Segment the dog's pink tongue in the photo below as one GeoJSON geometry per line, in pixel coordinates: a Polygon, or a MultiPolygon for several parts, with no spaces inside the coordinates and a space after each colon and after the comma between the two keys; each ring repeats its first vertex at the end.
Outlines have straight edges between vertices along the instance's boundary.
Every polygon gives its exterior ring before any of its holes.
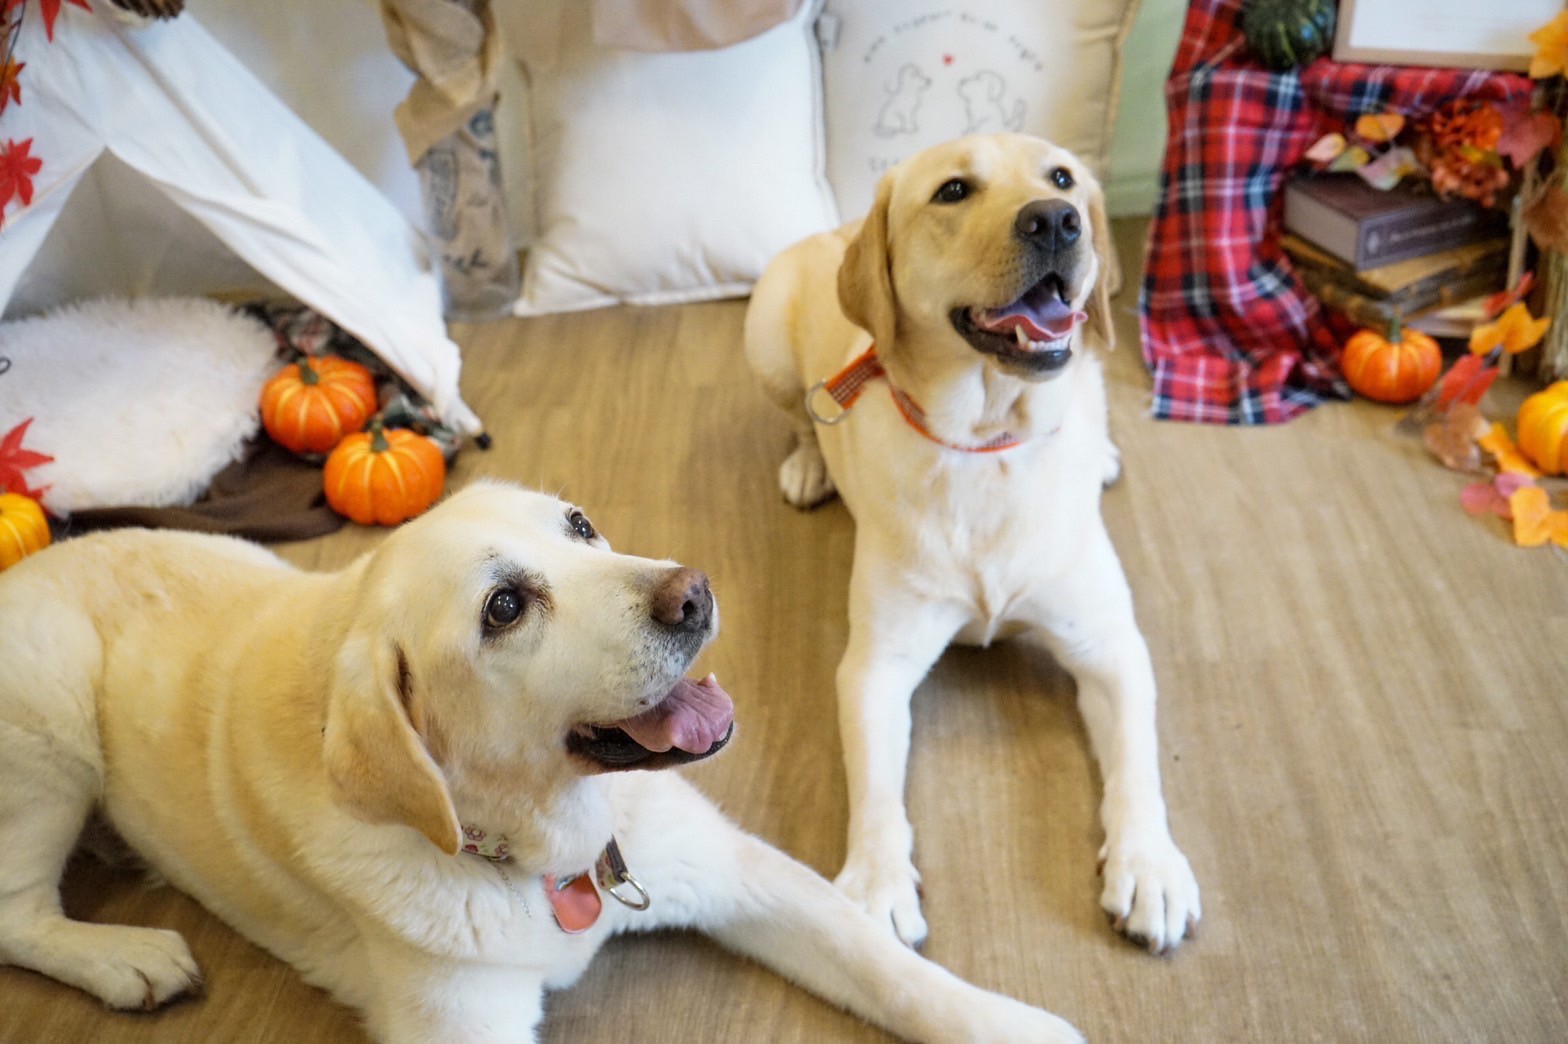
{"type": "Polygon", "coordinates": [[[682,679],[661,702],[646,712],[616,724],[642,747],[655,752],[663,752],[675,748],[691,753],[704,753],[725,736],[733,721],[733,703],[711,674],[699,682],[682,679]]]}
{"type": "Polygon", "coordinates": [[[1031,341],[1054,341],[1070,333],[1076,325],[1088,318],[1084,312],[1072,309],[1055,294],[1045,295],[1028,295],[1002,308],[980,311],[975,314],[976,324],[986,330],[1007,335],[1021,327],[1031,341]]]}

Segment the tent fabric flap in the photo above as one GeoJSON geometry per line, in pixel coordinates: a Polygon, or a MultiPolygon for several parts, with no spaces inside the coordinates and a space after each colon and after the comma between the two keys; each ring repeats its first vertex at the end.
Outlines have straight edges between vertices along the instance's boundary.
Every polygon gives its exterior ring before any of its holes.
{"type": "MultiPolygon", "coordinates": [[[[459,395],[460,352],[444,328],[439,284],[422,236],[388,200],[207,33],[188,12],[173,21],[128,25],[100,5],[96,15],[67,7],[47,42],[40,19],[27,19],[18,42],[18,58],[27,62],[23,104],[8,106],[0,136],[13,140],[33,139],[32,155],[42,160],[30,206],[7,213],[0,229],[0,311],[4,311],[83,173],[107,152],[211,232],[222,245],[284,291],[313,307],[363,342],[432,403],[445,422],[458,431],[475,435],[482,425],[459,395]]],[[[86,253],[72,264],[93,264],[100,260],[86,253]]],[[[83,236],[71,236],[70,249],[81,250],[83,236]]],[[[121,244],[121,259],[138,255],[121,244]]],[[[156,251],[144,263],[158,264],[156,251]]]]}

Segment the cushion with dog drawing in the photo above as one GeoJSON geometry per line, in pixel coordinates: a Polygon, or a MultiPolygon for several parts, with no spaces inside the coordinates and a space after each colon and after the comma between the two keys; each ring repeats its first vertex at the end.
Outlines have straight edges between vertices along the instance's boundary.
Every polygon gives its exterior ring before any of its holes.
{"type": "Polygon", "coordinates": [[[1104,179],[1115,120],[1123,46],[1138,0],[961,0],[939,3],[928,0],[827,0],[821,24],[829,178],[846,221],[868,211],[880,172],[918,150],[963,134],[1013,130],[1041,136],[1074,152],[1104,179]]]}
{"type": "Polygon", "coordinates": [[[657,304],[744,295],[773,254],[798,239],[838,222],[825,171],[821,121],[820,66],[813,26],[820,0],[805,3],[791,20],[741,43],[715,50],[652,53],[601,46],[593,41],[590,4],[558,0],[532,0],[498,7],[497,14],[528,79],[529,157],[536,237],[527,252],[517,315],[564,311],[621,303],[657,304]]]}

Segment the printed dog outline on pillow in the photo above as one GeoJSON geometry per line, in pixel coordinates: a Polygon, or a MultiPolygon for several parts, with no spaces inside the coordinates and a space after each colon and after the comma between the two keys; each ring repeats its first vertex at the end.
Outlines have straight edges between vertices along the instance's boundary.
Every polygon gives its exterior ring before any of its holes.
{"type": "Polygon", "coordinates": [[[1008,91],[1006,80],[1000,74],[990,70],[983,70],[960,80],[956,91],[965,105],[966,123],[964,133],[991,133],[1005,130],[1022,131],[1027,108],[1022,98],[1014,98],[1010,113],[1003,103],[1008,91]]]}
{"type": "Polygon", "coordinates": [[[879,114],[873,130],[880,137],[894,137],[901,134],[915,134],[919,131],[916,116],[922,94],[932,85],[932,81],[915,63],[907,63],[899,69],[895,83],[887,88],[888,98],[879,114]]]}

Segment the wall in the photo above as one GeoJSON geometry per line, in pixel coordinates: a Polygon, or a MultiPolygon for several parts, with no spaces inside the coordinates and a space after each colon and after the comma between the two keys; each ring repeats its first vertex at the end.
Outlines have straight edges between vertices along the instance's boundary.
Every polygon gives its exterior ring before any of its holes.
{"type": "Polygon", "coordinates": [[[1166,116],[1162,90],[1179,40],[1186,9],[1185,0],[1142,0],[1125,48],[1119,116],[1112,143],[1106,187],[1108,209],[1115,215],[1151,214],[1158,188],[1158,175],[1166,139],[1166,116]]]}

